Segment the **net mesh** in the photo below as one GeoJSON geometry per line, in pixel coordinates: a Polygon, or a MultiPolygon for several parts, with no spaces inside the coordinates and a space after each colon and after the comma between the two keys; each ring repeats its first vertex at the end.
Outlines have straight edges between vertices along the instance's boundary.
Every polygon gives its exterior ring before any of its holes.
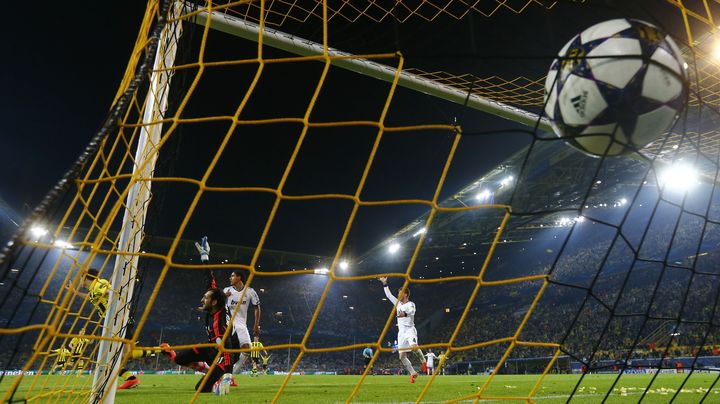
{"type": "MultiPolygon", "coordinates": [[[[526,147],[457,193],[447,188],[464,145],[503,131],[477,127],[464,118],[469,112],[461,104],[448,119],[431,122],[403,109],[408,96],[399,87],[401,73],[408,72],[467,93],[540,112],[544,72],[555,52],[543,52],[541,73],[500,76],[434,64],[406,66],[421,57],[411,51],[406,59],[400,36],[388,34],[380,46],[367,39],[366,26],[388,29],[419,21],[447,26],[479,16],[503,20],[516,13],[559,12],[556,2],[532,1],[304,2],[231,2],[186,9],[167,2],[150,1],[127,71],[106,124],[75,165],[30,218],[4,255],[0,301],[4,369],[20,368],[29,373],[8,380],[3,401],[54,398],[102,400],[119,375],[110,371],[130,364],[121,343],[134,345],[155,320],[173,318],[165,290],[170,282],[202,279],[208,271],[246,271],[249,286],[271,285],[305,304],[271,317],[275,328],[288,323],[298,329],[285,344],[270,334],[265,347],[272,352],[288,352],[288,374],[268,399],[276,402],[291,390],[292,374],[321,354],[327,359],[369,345],[375,350],[370,366],[384,361],[395,318],[389,307],[363,303],[375,317],[346,302],[350,290],[381,293],[369,280],[388,275],[396,287],[411,288],[421,310],[433,311],[433,288],[447,288],[454,297],[440,301],[451,316],[436,319],[421,347],[443,350],[458,363],[478,362],[493,370],[478,386],[449,396],[433,392],[436,372],[412,399],[458,401],[477,399],[532,401],[563,357],[584,367],[568,398],[589,389],[584,371],[618,371],[614,383],[598,397],[618,396],[624,368],[657,370],[637,397],[653,394],[661,370],[677,367],[668,360],[681,351],[693,359],[689,369],[701,369],[698,359],[718,342],[716,317],[720,275],[712,264],[718,253],[717,181],[717,67],[711,49],[717,2],[647,2],[684,44],[692,69],[690,107],[679,124],[644,150],[640,159],[584,159],[559,141],[530,130],[514,130],[527,138],[526,147]],[[251,43],[233,48],[241,40],[213,30],[207,13],[232,15],[316,40],[326,47],[322,55],[296,56],[251,43]],[[659,193],[657,174],[648,162],[666,162],[691,159],[703,171],[702,196],[692,199],[659,193]],[[357,255],[351,276],[340,265],[371,231],[377,209],[385,209],[384,220],[406,209],[415,219],[385,241],[357,255]],[[211,265],[198,262],[192,241],[210,229],[231,225],[242,229],[245,248],[214,243],[211,265]],[[372,87],[367,79],[344,72],[336,63],[346,59],[371,60],[393,68],[393,81],[372,87]],[[385,318],[361,340],[326,332],[344,321],[332,313],[339,304],[363,319],[385,318]],[[499,377],[513,360],[534,357],[534,380],[524,391],[501,390],[499,377]],[[285,241],[316,237],[322,231],[333,241],[320,253],[293,254],[269,250],[285,241]],[[114,279],[108,298],[108,314],[99,313],[85,279],[89,268],[99,269],[99,278],[114,279]],[[523,265],[517,244],[534,241],[545,248],[523,265]],[[349,56],[331,56],[326,49],[336,42],[365,51],[349,56]],[[97,373],[99,379],[49,376],[46,371],[97,373]],[[145,234],[150,227],[173,230],[171,237],[152,240],[145,234]],[[403,244],[395,261],[383,261],[384,251],[394,243],[403,244]],[[145,215],[158,203],[157,192],[165,196],[172,208],[145,215]],[[412,144],[429,153],[417,158],[400,152],[412,144]],[[423,179],[421,188],[397,186],[413,176],[423,179]],[[405,177],[393,172],[399,162],[411,168],[405,177]],[[654,351],[656,360],[628,362],[654,351]],[[368,97],[344,96],[352,80],[351,95],[368,90],[368,97]],[[97,361],[104,340],[110,355],[97,361]],[[331,182],[328,167],[342,167],[331,182]],[[398,189],[380,189],[385,181],[395,183],[398,189]],[[481,194],[492,183],[493,197],[481,194]],[[347,150],[362,151],[355,161],[347,150]],[[312,267],[324,258],[325,270],[312,267]],[[33,225],[51,228],[47,235],[33,225]],[[358,30],[337,28],[349,23],[358,30]]],[[[719,378],[696,382],[691,371],[671,392],[677,397],[685,386],[698,385],[708,397],[719,378]]],[[[363,400],[369,366],[347,392],[346,400],[363,400]]],[[[202,291],[193,285],[179,285],[171,294],[187,297],[188,312],[202,291]]],[[[201,334],[185,337],[168,331],[167,338],[176,337],[175,349],[201,346],[201,334]]],[[[240,351],[225,347],[226,334],[216,354],[240,351]]],[[[574,4],[571,12],[582,13],[590,5],[574,4]]]]}

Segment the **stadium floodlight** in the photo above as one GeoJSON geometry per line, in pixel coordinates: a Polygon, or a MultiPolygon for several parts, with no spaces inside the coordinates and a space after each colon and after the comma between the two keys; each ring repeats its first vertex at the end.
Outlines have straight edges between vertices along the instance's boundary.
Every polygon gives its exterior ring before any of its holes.
{"type": "Polygon", "coordinates": [[[585,221],[585,217],[581,215],[582,216],[578,216],[575,220],[576,221],[574,222],[581,223],[585,221]]]}
{"type": "Polygon", "coordinates": [[[426,228],[424,227],[422,227],[413,234],[413,237],[416,237],[420,235],[425,233],[426,232],[426,228]]]}
{"type": "Polygon", "coordinates": [[[515,178],[511,175],[505,178],[500,182],[501,186],[505,186],[511,183],[514,179],[515,178]]]}
{"type": "Polygon", "coordinates": [[[691,165],[681,162],[679,162],[664,169],[658,176],[658,181],[661,188],[671,192],[686,192],[693,188],[699,181],[699,176],[697,170],[691,165]]]}
{"type": "Polygon", "coordinates": [[[480,201],[485,201],[489,199],[493,193],[489,190],[486,189],[481,191],[476,195],[476,199],[480,201]]]}
{"type": "Polygon", "coordinates": [[[561,217],[557,222],[558,225],[561,226],[566,226],[571,225],[573,221],[570,218],[566,217],[561,217]]]}
{"type": "Polygon", "coordinates": [[[389,253],[394,254],[398,252],[400,248],[400,245],[397,243],[395,242],[391,244],[390,245],[388,248],[389,253]]]}
{"type": "Polygon", "coordinates": [[[720,40],[716,40],[713,46],[712,53],[712,57],[716,60],[720,60],[720,40]]]}
{"type": "Polygon", "coordinates": [[[627,199],[625,198],[621,198],[620,200],[620,204],[623,205],[627,204],[627,199]]]}
{"type": "Polygon", "coordinates": [[[68,249],[73,248],[73,245],[70,243],[66,241],[62,240],[56,240],[54,243],[55,246],[64,249],[68,249]]]}
{"type": "Polygon", "coordinates": [[[48,230],[41,226],[33,226],[30,230],[31,234],[36,238],[40,238],[48,233],[48,230]]]}
{"type": "Polygon", "coordinates": [[[344,271],[348,269],[349,267],[349,263],[345,260],[341,260],[338,265],[340,269],[344,271]]]}
{"type": "Polygon", "coordinates": [[[320,275],[325,275],[329,273],[329,270],[326,268],[319,268],[314,270],[314,273],[320,275]]]}

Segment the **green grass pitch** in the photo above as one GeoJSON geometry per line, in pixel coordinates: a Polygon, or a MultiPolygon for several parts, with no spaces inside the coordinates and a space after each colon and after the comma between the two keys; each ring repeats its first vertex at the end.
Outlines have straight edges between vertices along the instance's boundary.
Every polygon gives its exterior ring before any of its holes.
{"type": "MultiPolygon", "coordinates": [[[[292,376],[280,398],[279,403],[336,403],[345,401],[359,379],[359,376],[306,376],[292,376]]],[[[132,404],[189,402],[193,394],[193,387],[200,376],[190,375],[141,375],[141,386],[131,390],[118,392],[115,402],[132,404]]],[[[360,403],[391,403],[414,402],[430,378],[421,376],[415,384],[408,384],[408,376],[368,376],[353,401],[360,403]]],[[[237,376],[238,387],[233,388],[229,396],[217,397],[211,394],[201,394],[196,402],[203,403],[231,402],[254,403],[265,403],[271,401],[286,376],[262,375],[258,377],[237,376]]],[[[487,380],[487,376],[438,376],[424,398],[422,402],[441,402],[475,392],[487,380]]],[[[580,377],[576,375],[547,375],[534,397],[534,402],[547,403],[563,403],[580,377]]],[[[528,395],[539,375],[502,375],[494,378],[486,392],[487,396],[517,397],[528,395]]],[[[622,375],[607,403],[637,402],[641,398],[641,394],[651,379],[651,375],[622,375]]],[[[572,402],[576,403],[600,403],[616,375],[587,375],[572,402]]],[[[684,403],[696,403],[701,401],[718,375],[705,373],[692,375],[681,389],[675,402],[684,403]]],[[[669,402],[687,375],[661,374],[656,379],[643,403],[662,403],[669,402]]],[[[37,381],[41,383],[47,380],[45,392],[53,386],[71,389],[73,385],[89,384],[88,376],[42,376],[37,381]]],[[[705,402],[720,402],[720,386],[710,389],[705,402]]],[[[77,396],[59,395],[49,400],[53,402],[84,401],[77,396]]],[[[28,385],[34,377],[30,376],[23,381],[16,399],[23,398],[28,385]]],[[[7,376],[0,386],[1,397],[14,379],[7,376]]]]}

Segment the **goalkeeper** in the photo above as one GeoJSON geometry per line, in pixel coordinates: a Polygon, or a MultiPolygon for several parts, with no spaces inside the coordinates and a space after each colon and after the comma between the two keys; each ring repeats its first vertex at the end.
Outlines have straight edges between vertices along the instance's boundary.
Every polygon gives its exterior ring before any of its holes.
{"type": "MultiPolygon", "coordinates": [[[[220,344],[227,327],[227,316],[225,308],[226,300],[225,292],[217,288],[212,288],[205,292],[201,300],[201,309],[207,313],[205,327],[209,339],[205,342],[220,344]]],[[[178,365],[195,368],[197,363],[211,363],[218,355],[218,349],[214,347],[200,347],[180,350],[176,352],[166,344],[162,344],[166,356],[178,365]]],[[[231,365],[228,354],[224,353],[209,376],[205,376],[196,384],[195,389],[204,392],[212,392],[215,386],[223,380],[223,374],[231,372],[231,365]],[[200,388],[205,377],[207,377],[207,382],[200,388]]]]}
{"type": "MultiPolygon", "coordinates": [[[[201,300],[201,305],[198,309],[206,312],[205,326],[208,337],[208,342],[219,344],[227,328],[229,316],[226,307],[226,296],[225,292],[217,288],[214,273],[210,270],[207,277],[206,290],[201,300]]],[[[210,368],[209,364],[218,356],[218,349],[214,347],[195,348],[182,350],[175,352],[168,344],[164,343],[160,345],[164,350],[163,354],[178,365],[189,367],[203,373],[207,373],[210,368]]],[[[218,359],[217,364],[200,392],[206,392],[219,391],[218,387],[225,379],[223,375],[231,372],[232,363],[229,353],[225,352],[218,359]]],[[[209,260],[210,247],[206,236],[198,243],[194,243],[200,255],[201,261],[205,265],[209,260]]],[[[196,384],[195,390],[199,390],[204,378],[196,384]]],[[[225,346],[229,344],[232,338],[227,338],[225,346]]],[[[235,384],[230,375],[227,380],[235,384]]],[[[223,390],[223,394],[227,394],[227,390],[223,390]]]]}

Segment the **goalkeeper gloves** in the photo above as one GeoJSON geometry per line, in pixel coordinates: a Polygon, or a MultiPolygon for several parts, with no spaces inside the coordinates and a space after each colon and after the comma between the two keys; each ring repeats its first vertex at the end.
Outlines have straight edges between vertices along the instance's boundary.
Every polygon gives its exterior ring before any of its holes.
{"type": "Polygon", "coordinates": [[[198,251],[200,255],[201,262],[205,263],[209,261],[209,258],[210,246],[207,239],[207,236],[203,236],[200,242],[201,243],[195,242],[195,246],[198,251]]]}

